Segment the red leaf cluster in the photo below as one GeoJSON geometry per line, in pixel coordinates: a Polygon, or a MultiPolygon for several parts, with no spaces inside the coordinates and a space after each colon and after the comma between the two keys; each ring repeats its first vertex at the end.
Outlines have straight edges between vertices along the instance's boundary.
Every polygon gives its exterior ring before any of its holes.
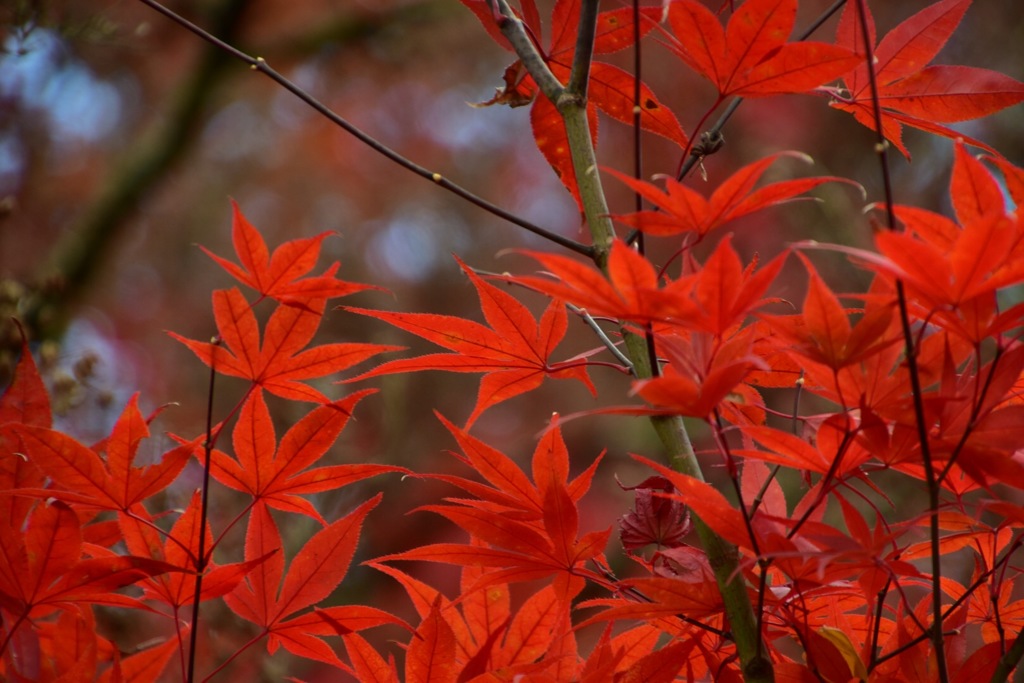
{"type": "MultiPolygon", "coordinates": [[[[241,397],[222,422],[150,458],[150,424],[133,395],[105,439],[90,445],[54,428],[48,393],[26,341],[12,381],[0,398],[0,679],[18,682],[206,680],[243,664],[245,651],[262,644],[362,681],[422,683],[735,681],[760,678],[759,667],[786,681],[962,681],[1003,676],[1024,630],[1021,563],[1024,475],[1024,303],[1024,170],[999,157],[978,160],[958,140],[953,149],[949,215],[890,203],[872,248],[802,242],[764,263],[718,232],[727,222],[798,198],[836,177],[758,183],[783,152],[766,155],[739,169],[706,196],[669,177],[664,188],[609,171],[653,207],[612,216],[646,240],[610,239],[607,261],[597,264],[550,252],[528,252],[543,272],[500,277],[551,299],[538,319],[514,296],[458,261],[478,296],[484,323],[453,316],[342,307],[421,337],[448,352],[390,361],[334,385],[427,369],[482,374],[475,402],[463,427],[438,416],[457,444],[458,475],[445,468],[407,469],[331,453],[370,389],[331,399],[322,381],[394,347],[354,342],[315,343],[329,300],[370,288],[338,279],[338,263],[312,276],[326,234],[291,241],[272,250],[234,205],[233,240],[238,262],[209,255],[255,297],[234,288],[213,292],[212,305],[218,333],[211,343],[174,336],[218,376],[244,380],[241,397]],[[665,442],[675,444],[667,466],[643,456],[598,455],[575,467],[556,412],[526,466],[469,432],[483,412],[536,389],[549,377],[577,380],[597,395],[590,371],[602,367],[633,375],[611,403],[582,414],[648,415],[665,442]],[[391,514],[394,503],[379,492],[346,504],[347,514],[325,516],[321,495],[391,472],[458,491],[412,512],[440,516],[458,537],[428,541],[362,563],[396,581],[412,602],[412,623],[378,607],[338,603],[369,516],[391,514]],[[607,560],[612,529],[592,529],[583,504],[604,461],[646,470],[618,524],[624,554],[607,560]],[[598,349],[561,361],[553,357],[569,328],[568,310],[617,324],[598,349]],[[824,249],[846,256],[872,280],[865,292],[837,291],[813,255],[824,249]],[[100,605],[159,635],[129,654],[107,637],[100,605]],[[457,567],[458,593],[449,596],[400,566],[424,562],[457,567]],[[197,618],[212,600],[248,630],[246,642],[232,642],[220,624],[197,618]],[[681,417],[695,418],[709,468],[698,468],[681,417]],[[783,299],[779,279],[790,262],[807,290],[783,299]],[[282,399],[302,413],[277,429],[271,407],[282,399]],[[406,636],[399,644],[375,643],[363,633],[378,626],[406,636]],[[227,514],[211,514],[210,491],[223,492],[227,514]],[[754,625],[730,618],[748,602],[754,625]],[[283,531],[315,529],[295,543],[283,531]],[[924,491],[925,506],[904,494],[924,491]]],[[[829,91],[835,107],[874,127],[874,105],[882,106],[881,134],[906,154],[901,125],[954,137],[942,124],[982,116],[1024,100],[1024,86],[1007,76],[962,66],[929,66],[968,9],[969,0],[937,1],[891,30],[876,46],[872,17],[850,1],[840,18],[836,45],[790,41],[798,0],[747,0],[717,14],[696,0],[673,0],[665,9],[667,47],[687,67],[716,85],[717,98],[829,91]]],[[[637,106],[640,126],[686,148],[683,128],[646,86],[618,67],[597,60],[589,70],[590,120],[596,134],[596,110],[629,123],[637,106]]],[[[547,42],[534,1],[522,0],[512,19],[484,0],[462,0],[507,48],[497,22],[523,21],[556,79],[567,80],[576,50],[581,1],[555,0],[547,42]]],[[[576,183],[561,117],[518,61],[505,71],[505,88],[492,103],[529,103],[535,141],[571,193],[576,183]]],[[[616,8],[599,13],[593,51],[600,57],[623,49],[655,29],[661,10],[616,8]]]]}

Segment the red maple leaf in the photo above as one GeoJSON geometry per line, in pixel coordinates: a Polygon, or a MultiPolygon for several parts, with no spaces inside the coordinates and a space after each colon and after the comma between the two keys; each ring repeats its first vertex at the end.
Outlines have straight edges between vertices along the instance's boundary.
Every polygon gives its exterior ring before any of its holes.
{"type": "MultiPolygon", "coordinates": [[[[0,490],[39,488],[45,484],[45,475],[28,459],[18,455],[18,441],[13,431],[3,428],[9,424],[19,424],[44,428],[52,427],[52,419],[49,396],[34,361],[26,339],[22,332],[22,350],[10,384],[0,396],[0,490]]],[[[0,501],[0,519],[7,519],[12,527],[19,528],[35,503],[32,499],[20,496],[1,496],[0,501]]]]}
{"type": "MultiPolygon", "coordinates": [[[[196,490],[189,505],[175,523],[166,537],[161,537],[157,526],[142,506],[135,506],[130,514],[121,515],[119,521],[125,543],[129,551],[137,555],[169,563],[182,571],[143,579],[136,584],[143,590],[145,598],[163,602],[176,611],[193,602],[195,595],[195,576],[199,563],[200,532],[199,528],[201,493],[196,490]]],[[[219,565],[211,561],[205,562],[200,600],[204,601],[223,596],[233,590],[253,568],[267,559],[269,555],[246,561],[219,565]]],[[[204,530],[206,551],[209,557],[216,545],[208,522],[204,530]]]]}
{"type": "MultiPolygon", "coordinates": [[[[973,145],[992,151],[988,146],[940,124],[979,118],[1024,101],[1024,84],[1003,74],[985,69],[965,66],[927,65],[946,44],[968,8],[971,0],[943,0],[922,10],[891,30],[873,52],[884,136],[909,159],[910,155],[902,141],[902,124],[952,138],[963,138],[973,145]]],[[[837,43],[857,52],[861,57],[862,64],[845,77],[845,89],[834,93],[833,107],[852,113],[857,121],[875,131],[876,125],[872,106],[869,76],[864,59],[866,52],[858,9],[860,3],[848,2],[837,29],[837,43]]],[[[874,20],[868,9],[865,13],[872,44],[875,40],[874,20]]]]}
{"type": "Polygon", "coordinates": [[[682,540],[690,531],[690,522],[688,513],[683,505],[676,501],[652,495],[655,491],[672,492],[673,488],[671,482],[662,477],[649,477],[641,483],[630,487],[619,484],[624,491],[635,491],[634,509],[619,519],[620,537],[624,548],[631,553],[650,544],[655,544],[659,547],[673,548],[682,544],[682,540]]]}
{"type": "MultiPolygon", "coordinates": [[[[510,678],[517,674],[535,674],[542,671],[557,680],[572,680],[579,666],[567,605],[559,601],[553,585],[546,585],[524,601],[515,613],[511,610],[509,585],[505,584],[487,585],[481,581],[489,570],[484,566],[465,565],[462,570],[460,584],[462,592],[457,602],[450,600],[431,586],[393,567],[373,561],[370,565],[396,579],[407,592],[423,622],[427,621],[436,610],[454,636],[455,647],[447,656],[457,662],[458,680],[468,680],[490,673],[510,678]]],[[[487,548],[482,541],[470,539],[478,547],[487,548]]],[[[392,680],[385,676],[369,680],[392,680]]]]}
{"type": "Polygon", "coordinates": [[[204,247],[199,247],[238,281],[260,293],[260,299],[271,298],[290,305],[303,305],[306,299],[327,299],[345,296],[366,289],[380,289],[376,286],[346,282],[334,277],[340,265],[335,261],[322,276],[305,276],[315,265],[320,253],[321,242],[332,233],[326,232],[311,238],[297,239],[279,245],[271,255],[261,235],[247,220],[236,203],[232,199],[233,222],[232,238],[241,266],[212,253],[204,247]]]}
{"type": "Polygon", "coordinates": [[[753,354],[750,327],[722,343],[706,334],[694,333],[686,337],[678,335],[664,335],[658,340],[659,352],[664,353],[670,361],[660,376],[635,382],[633,392],[652,405],[651,409],[614,408],[605,411],[638,414],[674,414],[706,419],[725,401],[744,403],[744,397],[738,393],[740,386],[754,369],[768,369],[763,360],[753,354]]]}
{"type": "Polygon", "coordinates": [[[684,277],[659,287],[659,275],[652,264],[622,240],[614,240],[609,253],[607,277],[592,263],[561,255],[541,252],[524,252],[529,256],[540,262],[547,274],[555,277],[524,276],[508,277],[511,281],[573,304],[593,316],[606,317],[643,324],[663,320],[687,320],[700,312],[690,296],[694,282],[692,277],[684,277]]]}
{"type": "Polygon", "coordinates": [[[411,313],[395,313],[345,307],[348,311],[377,318],[455,352],[450,354],[432,354],[415,358],[390,361],[348,381],[403,372],[430,370],[485,373],[481,381],[476,404],[466,423],[470,426],[487,408],[538,387],[546,376],[579,380],[595,395],[596,391],[590,380],[583,360],[578,358],[556,363],[549,362],[550,355],[567,332],[567,316],[564,304],[552,300],[538,324],[526,307],[509,294],[486,282],[459,260],[461,266],[476,288],[484,315],[490,327],[471,321],[451,316],[411,313]]]}
{"type": "Polygon", "coordinates": [[[701,194],[670,177],[664,176],[666,191],[663,192],[650,183],[634,179],[611,169],[603,169],[657,207],[660,211],[648,210],[612,216],[617,220],[651,235],[668,236],[693,231],[699,239],[728,222],[762,209],[793,200],[798,196],[826,182],[840,182],[857,185],[846,179],[830,176],[801,179],[771,183],[755,190],[754,186],[772,163],[784,155],[812,163],[811,157],[795,152],[779,152],[745,166],[717,186],[710,198],[705,199],[701,194]]]}
{"type": "Polygon", "coordinates": [[[675,492],[671,493],[657,494],[683,503],[701,520],[723,538],[737,546],[748,549],[752,549],[752,541],[746,527],[742,513],[730,504],[723,494],[709,484],[700,479],[679,473],[640,456],[632,455],[633,459],[649,467],[673,484],[675,492]]]}
{"type": "Polygon", "coordinates": [[[790,316],[763,316],[778,336],[780,345],[789,351],[836,370],[859,362],[892,344],[902,341],[902,334],[899,329],[894,303],[877,303],[872,299],[856,325],[851,324],[848,310],[842,307],[837,297],[818,274],[812,264],[802,253],[798,253],[808,272],[810,278],[802,315],[790,316]]]}
{"type": "Polygon", "coordinates": [[[442,515],[461,527],[473,537],[490,545],[445,543],[423,546],[401,553],[378,558],[377,562],[397,560],[419,560],[488,568],[477,587],[554,577],[553,585],[559,600],[566,604],[582,590],[585,577],[601,579],[584,565],[589,561],[600,559],[612,529],[590,532],[578,537],[579,515],[576,502],[587,489],[597,463],[572,482],[568,481],[569,462],[567,450],[557,427],[550,429],[539,443],[533,457],[533,482],[505,455],[470,436],[450,423],[444,423],[462,445],[468,459],[495,487],[489,487],[456,477],[436,476],[478,494],[478,500],[459,499],[448,505],[432,505],[419,508],[442,515]]]}
{"type": "Polygon", "coordinates": [[[346,576],[366,515],[381,501],[379,494],[350,513],[319,531],[298,551],[285,573],[285,559],[279,551],[282,546],[280,533],[266,505],[258,504],[251,510],[245,546],[245,559],[249,562],[270,555],[268,559],[255,567],[235,589],[224,597],[225,603],[239,616],[261,627],[261,636],[268,636],[267,651],[272,654],[281,646],[299,656],[327,663],[347,671],[352,671],[321,638],[338,634],[338,629],[357,631],[388,623],[405,626],[400,619],[378,609],[356,605],[349,605],[306,611],[329,596],[346,576]]]}
{"type": "Polygon", "coordinates": [[[29,459],[55,482],[57,488],[21,488],[21,494],[55,498],[85,506],[110,510],[126,511],[134,505],[162,491],[174,481],[189,459],[198,442],[185,443],[165,453],[159,463],[143,467],[133,466],[141,440],[149,436],[148,424],[139,411],[136,394],[129,402],[107,439],[101,442],[97,451],[82,444],[73,438],[57,431],[29,425],[11,425],[10,430],[19,436],[29,459]]]}
{"type": "MultiPolygon", "coordinates": [[[[593,140],[597,138],[597,108],[617,120],[632,125],[634,105],[633,94],[634,76],[614,65],[593,60],[589,76],[587,113],[593,140]]],[[[532,128],[537,145],[560,179],[579,204],[580,199],[562,117],[552,103],[542,95],[534,100],[530,115],[532,128]]],[[[580,0],[556,0],[552,13],[553,34],[544,58],[552,73],[564,83],[570,74],[579,24],[580,0]]],[[[595,55],[614,53],[633,44],[634,21],[632,8],[620,8],[599,13],[593,50],[595,55]]],[[[687,137],[671,110],[662,104],[647,85],[640,83],[640,125],[646,130],[662,136],[684,148],[687,143],[687,137]]],[[[518,61],[506,69],[506,88],[487,104],[509,102],[514,105],[523,104],[535,96],[537,88],[531,77],[522,73],[518,61]]],[[[463,4],[473,11],[500,45],[511,49],[504,37],[497,29],[493,12],[486,0],[462,0],[463,4]]],[[[523,2],[522,19],[539,44],[541,33],[540,16],[533,1],[523,2]]],[[[661,8],[643,7],[641,13],[640,35],[646,35],[660,19],[661,8]]]]}
{"type": "Polygon", "coordinates": [[[375,390],[363,390],[338,401],[318,406],[291,427],[278,446],[270,414],[261,392],[254,392],[244,404],[233,432],[234,459],[219,450],[212,453],[210,474],[224,485],[251,495],[255,501],[279,510],[306,515],[326,525],[326,521],[302,495],[339,489],[354,482],[386,472],[408,472],[402,467],[364,463],[310,468],[332,446],[347,423],[356,404],[375,390]]]}
{"type": "Polygon", "coordinates": [[[112,592],[144,577],[181,569],[170,564],[145,557],[118,555],[99,557],[83,557],[82,529],[77,514],[67,505],[59,500],[49,504],[38,503],[31,513],[24,528],[15,529],[5,523],[0,527],[0,606],[12,619],[10,627],[5,627],[4,639],[0,646],[0,653],[19,628],[35,616],[77,603],[138,606],[136,599],[112,592]]]}
{"type": "Polygon", "coordinates": [[[1024,307],[1017,305],[1000,312],[996,295],[998,290],[1024,282],[1024,258],[1019,247],[1024,241],[1024,224],[1013,214],[1008,214],[998,185],[991,173],[958,142],[956,146],[950,196],[960,224],[933,213],[908,207],[897,207],[896,216],[905,223],[906,231],[880,231],[874,237],[880,254],[857,248],[834,245],[802,244],[808,248],[825,248],[847,254],[868,268],[891,280],[899,279],[908,290],[915,314],[939,324],[966,340],[977,343],[1017,326],[1024,317],[1024,307]]]}
{"type": "Polygon", "coordinates": [[[787,43],[796,21],[797,0],[746,0],[732,16],[724,29],[715,14],[695,0],[676,0],[668,5],[668,21],[677,42],[667,43],[682,61],[715,84],[721,99],[731,95],[749,97],[809,91],[848,72],[858,61],[854,53],[844,47],[814,42],[787,43]]]}
{"type": "Polygon", "coordinates": [[[438,599],[427,616],[422,621],[410,642],[406,659],[405,680],[411,683],[456,683],[459,679],[459,665],[455,658],[456,639],[452,628],[442,616],[438,599]]]}
{"type": "Polygon", "coordinates": [[[329,400],[322,392],[298,380],[318,378],[344,370],[382,352],[396,350],[400,347],[361,343],[335,343],[306,348],[318,329],[325,305],[326,299],[307,299],[303,307],[279,305],[267,321],[262,345],[257,321],[250,305],[237,288],[214,291],[213,308],[222,345],[191,340],[171,332],[171,336],[186,345],[205,363],[220,373],[249,380],[256,386],[287,399],[328,404],[329,400]]]}
{"type": "MultiPolygon", "coordinates": [[[[786,251],[755,271],[759,261],[756,257],[744,267],[732,243],[732,235],[726,235],[701,267],[691,261],[690,270],[695,271],[692,296],[698,310],[689,318],[684,321],[683,328],[707,332],[719,338],[728,338],[744,322],[752,311],[770,301],[765,294],[781,270],[787,256],[786,251]]],[[[675,328],[674,332],[683,331],[675,328]]]]}

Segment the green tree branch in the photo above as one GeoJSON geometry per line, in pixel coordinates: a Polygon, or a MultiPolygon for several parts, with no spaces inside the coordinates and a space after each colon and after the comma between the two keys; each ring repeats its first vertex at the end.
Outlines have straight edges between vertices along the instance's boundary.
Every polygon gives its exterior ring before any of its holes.
{"type": "MultiPolygon", "coordinates": [[[[596,155],[587,120],[585,90],[574,80],[579,92],[564,87],[551,85],[552,76],[546,66],[530,74],[555,105],[563,118],[579,191],[594,247],[594,262],[607,274],[607,259],[615,234],[598,170],[596,155]]],[[[745,580],[739,569],[739,555],[737,549],[720,537],[703,521],[694,516],[695,525],[722,595],[733,638],[736,644],[745,681],[762,683],[774,680],[773,670],[761,644],[760,634],[745,580]]],[[[680,416],[652,417],[652,424],[667,453],[668,460],[674,469],[701,480],[703,476],[683,421],[680,416]]],[[[515,18],[505,0],[495,0],[500,15],[502,32],[516,48],[519,57],[528,70],[543,61],[519,20],[515,18]]],[[[635,376],[640,379],[653,377],[652,361],[643,337],[625,332],[627,354],[633,364],[635,376]]],[[[590,46],[578,44],[572,74],[589,73],[590,46]]],[[[584,0],[581,17],[596,21],[598,0],[584,0]]],[[[593,27],[580,26],[579,35],[594,35],[593,27]]]]}

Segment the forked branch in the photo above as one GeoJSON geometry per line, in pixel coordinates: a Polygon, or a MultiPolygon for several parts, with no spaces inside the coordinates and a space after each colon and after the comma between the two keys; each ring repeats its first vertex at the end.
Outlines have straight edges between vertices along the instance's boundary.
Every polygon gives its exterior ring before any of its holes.
{"type": "MultiPolygon", "coordinates": [[[[765,682],[774,680],[773,670],[761,644],[761,636],[743,575],[739,570],[739,557],[737,549],[720,537],[703,521],[695,517],[695,525],[724,601],[725,609],[740,659],[745,680],[749,682],[765,682]]],[[[596,264],[607,274],[607,256],[616,236],[598,172],[595,150],[587,120],[586,99],[560,85],[541,88],[559,110],[564,123],[580,195],[595,249],[593,256],[596,264]]],[[[657,416],[650,419],[667,453],[667,458],[673,469],[703,481],[703,477],[682,418],[678,416],[657,416]]],[[[523,50],[518,56],[526,67],[544,60],[504,0],[493,0],[502,32],[512,45],[523,50]]],[[[636,334],[624,333],[627,352],[638,380],[652,377],[652,362],[645,340],[636,334]]],[[[578,41],[572,73],[588,73],[592,45],[581,47],[578,41]]],[[[596,23],[598,0],[584,0],[580,17],[596,23]]],[[[539,83],[547,79],[551,71],[545,66],[529,74],[539,83]]],[[[578,35],[594,35],[594,26],[580,26],[578,35]]]]}

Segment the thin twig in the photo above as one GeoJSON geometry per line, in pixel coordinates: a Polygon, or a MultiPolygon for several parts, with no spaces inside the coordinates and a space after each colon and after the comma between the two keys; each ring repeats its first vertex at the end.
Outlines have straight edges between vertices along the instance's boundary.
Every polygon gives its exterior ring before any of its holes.
{"type": "MultiPolygon", "coordinates": [[[[928,428],[924,409],[923,392],[916,357],[916,347],[911,326],[906,292],[902,280],[896,280],[896,288],[900,318],[905,344],[906,365],[910,377],[915,418],[928,493],[930,517],[929,525],[931,546],[932,594],[932,609],[934,622],[929,630],[936,659],[940,683],[948,683],[949,678],[944,650],[942,603],[940,533],[938,516],[939,500],[939,486],[931,457],[928,428]]],[[[881,169],[884,189],[887,226],[891,231],[896,229],[895,203],[888,160],[889,144],[884,134],[879,92],[874,63],[874,48],[867,21],[865,0],[857,0],[859,24],[865,48],[865,59],[869,80],[872,104],[872,112],[878,141],[875,146],[881,169]]]]}
{"type": "Polygon", "coordinates": [[[518,19],[505,0],[488,0],[496,17],[499,29],[512,46],[523,66],[531,76],[543,94],[554,104],[566,89],[549,68],[546,61],[522,21],[518,19]]]}
{"type": "Polygon", "coordinates": [[[614,355],[617,360],[629,369],[632,374],[634,370],[634,366],[627,356],[620,351],[617,346],[607,335],[592,316],[584,309],[578,307],[572,304],[566,304],[567,308],[574,313],[580,316],[583,320],[594,332],[598,337],[604,346],[614,355]]]}
{"type": "MultiPolygon", "coordinates": [[[[204,447],[203,474],[198,532],[198,551],[195,561],[196,571],[194,589],[186,683],[193,683],[198,635],[198,628],[203,578],[207,563],[206,536],[205,531],[209,508],[209,497],[213,443],[213,425],[214,393],[216,374],[216,354],[211,354],[206,427],[206,435],[204,447]]],[[[220,338],[215,338],[210,342],[214,345],[220,345],[220,338]]]]}
{"type": "Polygon", "coordinates": [[[250,66],[252,70],[260,72],[291,93],[336,125],[386,158],[421,177],[430,180],[444,189],[490,213],[574,252],[587,256],[592,256],[593,248],[574,241],[530,222],[497,206],[444,177],[441,173],[430,171],[376,140],[340,116],[305,90],[273,69],[263,58],[251,56],[223,41],[154,0],[139,0],[144,4],[161,13],[201,38],[250,66]]]}

